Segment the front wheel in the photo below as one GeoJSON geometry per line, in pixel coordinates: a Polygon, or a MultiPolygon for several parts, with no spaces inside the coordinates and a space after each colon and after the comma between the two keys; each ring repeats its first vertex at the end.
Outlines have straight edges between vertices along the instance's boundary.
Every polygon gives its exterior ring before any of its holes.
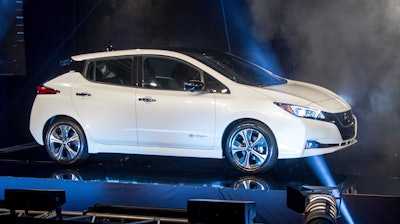
{"type": "Polygon", "coordinates": [[[231,129],[228,135],[225,146],[225,155],[232,165],[241,172],[250,173],[258,173],[266,171],[274,166],[278,157],[278,152],[276,140],[271,130],[265,125],[260,122],[254,121],[245,121],[237,124],[231,129]]]}
{"type": "Polygon", "coordinates": [[[77,164],[82,162],[87,159],[88,155],[86,139],[85,135],[80,126],[73,120],[69,118],[64,118],[60,119],[56,119],[53,123],[52,122],[46,132],[45,139],[45,146],[48,153],[51,158],[60,164],[64,165],[77,164]]]}

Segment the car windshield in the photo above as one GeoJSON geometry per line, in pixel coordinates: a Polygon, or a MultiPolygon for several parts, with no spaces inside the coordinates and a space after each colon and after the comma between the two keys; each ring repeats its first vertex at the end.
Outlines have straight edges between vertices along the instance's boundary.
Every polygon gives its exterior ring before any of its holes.
{"type": "Polygon", "coordinates": [[[252,63],[233,55],[225,53],[187,53],[191,56],[212,68],[228,78],[238,83],[254,86],[260,87],[283,84],[287,83],[287,80],[278,76],[267,70],[257,65],[252,63]]]}

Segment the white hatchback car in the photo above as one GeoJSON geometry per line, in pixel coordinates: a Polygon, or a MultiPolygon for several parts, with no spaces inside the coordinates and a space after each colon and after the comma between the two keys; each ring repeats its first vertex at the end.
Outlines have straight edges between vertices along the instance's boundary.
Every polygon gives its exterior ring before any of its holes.
{"type": "Polygon", "coordinates": [[[133,50],[111,51],[73,56],[68,67],[69,71],[37,87],[37,95],[31,112],[30,131],[37,142],[46,148],[51,158],[62,164],[74,164],[82,162],[92,153],[114,153],[213,158],[227,158],[235,168],[243,172],[252,173],[262,172],[272,168],[278,159],[304,157],[334,152],[356,143],[357,121],[349,105],[335,93],[319,86],[281,78],[256,65],[230,54],[206,51],[162,50],[137,49],[133,50]]]}

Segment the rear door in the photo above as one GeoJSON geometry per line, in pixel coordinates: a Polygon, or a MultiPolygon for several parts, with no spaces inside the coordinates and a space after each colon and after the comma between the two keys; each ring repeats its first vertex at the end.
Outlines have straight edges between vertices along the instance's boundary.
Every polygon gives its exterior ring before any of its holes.
{"type": "Polygon", "coordinates": [[[120,145],[137,145],[137,138],[135,114],[135,97],[136,89],[135,85],[136,69],[135,67],[136,59],[132,57],[126,57],[124,58],[113,58],[97,60],[89,62],[85,73],[87,80],[80,82],[73,87],[72,100],[87,132],[93,140],[101,144],[120,145]]]}

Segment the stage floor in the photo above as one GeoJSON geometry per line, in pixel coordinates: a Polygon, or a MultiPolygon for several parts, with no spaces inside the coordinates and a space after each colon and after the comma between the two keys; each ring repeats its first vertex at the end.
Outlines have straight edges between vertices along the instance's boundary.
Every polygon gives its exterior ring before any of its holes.
{"type": "MultiPolygon", "coordinates": [[[[400,170],[396,158],[381,164],[366,158],[355,159],[347,156],[349,152],[344,151],[319,157],[303,159],[280,160],[275,168],[266,174],[254,175],[244,175],[233,169],[227,161],[223,160],[145,156],[109,154],[92,155],[89,160],[80,166],[62,167],[51,161],[42,147],[30,144],[0,149],[0,192],[6,189],[64,189],[67,194],[67,202],[62,208],[71,211],[82,211],[97,203],[120,205],[171,208],[186,208],[187,199],[211,199],[255,201],[257,206],[257,221],[261,223],[301,223],[302,216],[286,207],[286,186],[316,185],[321,186],[334,184],[343,186],[343,200],[348,212],[338,219],[339,223],[372,223],[399,223],[400,199],[400,170]]],[[[5,197],[0,193],[0,200],[5,197]]]]}

